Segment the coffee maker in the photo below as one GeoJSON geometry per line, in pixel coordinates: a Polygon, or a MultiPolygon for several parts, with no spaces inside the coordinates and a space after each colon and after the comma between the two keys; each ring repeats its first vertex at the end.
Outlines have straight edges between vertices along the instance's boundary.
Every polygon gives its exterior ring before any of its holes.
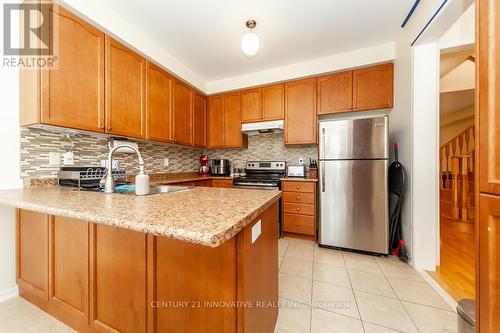
{"type": "Polygon", "coordinates": [[[210,174],[210,169],[208,165],[208,163],[209,159],[207,155],[203,154],[200,157],[200,164],[199,171],[199,175],[204,176],[209,176],[210,174]]]}

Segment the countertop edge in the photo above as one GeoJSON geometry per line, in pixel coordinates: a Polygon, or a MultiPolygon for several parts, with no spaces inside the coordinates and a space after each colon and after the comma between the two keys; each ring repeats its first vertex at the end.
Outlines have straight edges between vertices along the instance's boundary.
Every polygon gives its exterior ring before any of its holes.
{"type": "Polygon", "coordinates": [[[178,229],[147,225],[138,221],[132,223],[128,220],[116,218],[105,217],[89,214],[82,216],[81,213],[66,209],[48,207],[41,204],[28,203],[22,200],[0,198],[0,204],[20,209],[24,209],[46,214],[76,219],[82,221],[114,227],[173,239],[215,248],[221,245],[234,236],[281,197],[281,191],[275,195],[275,196],[237,223],[228,229],[217,234],[208,236],[203,234],[191,232],[184,230],[180,234],[178,229]]]}

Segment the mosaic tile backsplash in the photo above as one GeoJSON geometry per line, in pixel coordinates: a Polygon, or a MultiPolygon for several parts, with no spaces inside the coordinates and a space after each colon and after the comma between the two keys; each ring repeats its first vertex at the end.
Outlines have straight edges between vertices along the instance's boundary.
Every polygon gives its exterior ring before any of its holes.
{"type": "MultiPolygon", "coordinates": [[[[298,163],[298,158],[303,158],[307,161],[311,158],[318,158],[318,150],[316,146],[294,147],[286,147],[283,143],[283,135],[276,133],[267,133],[249,137],[248,149],[223,149],[205,150],[166,144],[138,141],[139,148],[146,164],[147,173],[172,172],[192,172],[198,170],[200,154],[205,153],[211,158],[228,158],[238,167],[244,167],[246,160],[283,160],[293,164],[298,163]],[[169,158],[169,167],[164,167],[164,158],[169,158]]],[[[49,153],[60,153],[62,166],[62,157],[64,152],[74,150],[74,166],[99,166],[102,159],[107,159],[108,148],[106,136],[87,134],[72,134],[70,142],[65,133],[60,133],[34,128],[21,128],[21,178],[35,178],[54,177],[60,167],[49,165],[49,153]]],[[[138,173],[136,156],[132,154],[117,154],[115,158],[120,160],[121,167],[132,173],[138,173]]]]}

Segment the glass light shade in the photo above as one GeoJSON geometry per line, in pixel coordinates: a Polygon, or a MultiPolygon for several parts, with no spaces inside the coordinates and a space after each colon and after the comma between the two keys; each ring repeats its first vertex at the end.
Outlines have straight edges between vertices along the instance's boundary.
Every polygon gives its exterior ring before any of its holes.
{"type": "Polygon", "coordinates": [[[260,44],[259,38],[254,33],[250,32],[244,35],[241,41],[241,47],[243,51],[246,55],[251,57],[256,55],[259,50],[260,44]]]}

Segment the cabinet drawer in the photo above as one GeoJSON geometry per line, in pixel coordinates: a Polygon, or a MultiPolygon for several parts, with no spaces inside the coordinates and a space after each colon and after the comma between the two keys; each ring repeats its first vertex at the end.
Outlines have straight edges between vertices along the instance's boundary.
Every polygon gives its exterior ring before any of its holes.
{"type": "Polygon", "coordinates": [[[283,192],[283,201],[286,202],[295,203],[310,204],[314,204],[315,202],[315,198],[314,194],[310,193],[289,192],[283,192]]]}
{"type": "Polygon", "coordinates": [[[294,214],[284,213],[283,216],[283,230],[286,232],[296,233],[301,234],[310,235],[314,236],[315,225],[314,216],[307,216],[294,214]]]}
{"type": "Polygon", "coordinates": [[[315,215],[315,206],[310,204],[303,204],[291,203],[285,202],[283,205],[283,212],[288,213],[298,214],[305,215],[315,215]]]}
{"type": "Polygon", "coordinates": [[[312,182],[294,181],[286,181],[282,183],[282,190],[284,191],[297,192],[310,193],[314,193],[315,185],[316,184],[312,182]]]}

